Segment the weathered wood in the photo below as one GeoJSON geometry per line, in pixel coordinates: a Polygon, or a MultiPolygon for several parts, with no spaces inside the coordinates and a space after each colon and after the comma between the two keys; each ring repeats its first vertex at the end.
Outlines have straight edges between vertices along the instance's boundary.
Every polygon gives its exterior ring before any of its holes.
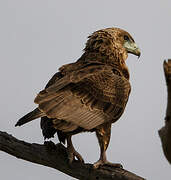
{"type": "Polygon", "coordinates": [[[169,59],[167,63],[167,61],[164,61],[163,68],[164,68],[164,72],[166,81],[168,95],[167,100],[167,106],[165,120],[165,126],[161,128],[158,132],[159,132],[159,134],[162,144],[163,151],[165,156],[170,163],[171,163],[171,59],[169,59]]]}
{"type": "Polygon", "coordinates": [[[50,142],[43,145],[39,144],[34,144],[36,143],[31,144],[17,139],[11,135],[10,135],[5,132],[1,132],[0,130],[0,150],[18,158],[29,161],[34,163],[39,164],[53,168],[63,172],[69,175],[78,179],[85,180],[119,180],[144,180],[144,178],[142,178],[124,169],[104,167],[99,169],[93,169],[93,168],[92,164],[83,164],[77,161],[75,161],[70,165],[68,164],[67,157],[66,149],[63,145],[59,144],[55,145],[54,143],[50,142]]]}

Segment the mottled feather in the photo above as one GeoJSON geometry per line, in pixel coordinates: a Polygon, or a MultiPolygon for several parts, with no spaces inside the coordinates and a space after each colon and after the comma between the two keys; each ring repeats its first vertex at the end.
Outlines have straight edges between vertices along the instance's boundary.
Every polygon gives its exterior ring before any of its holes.
{"type": "MultiPolygon", "coordinates": [[[[67,138],[75,134],[85,131],[95,131],[100,145],[101,153],[105,153],[109,143],[112,123],[118,120],[123,113],[128,100],[131,89],[129,81],[129,72],[125,62],[129,53],[131,53],[140,56],[140,52],[133,39],[128,32],[118,28],[107,28],[95,32],[89,36],[82,56],[74,63],[63,65],[55,75],[49,81],[44,90],[40,91],[36,97],[34,102],[39,105],[37,109],[23,117],[19,122],[22,124],[26,123],[36,118],[41,117],[41,125],[43,136],[46,138],[52,138],[57,131],[59,140],[64,143],[67,138]]],[[[105,161],[104,159],[98,162],[105,161]]],[[[101,157],[106,157],[102,155],[101,157]]]]}
{"type": "MultiPolygon", "coordinates": [[[[55,119],[53,122],[57,122],[56,118],[57,119],[62,119],[69,123],[73,123],[76,129],[78,126],[88,130],[92,129],[104,123],[117,120],[119,118],[123,111],[127,102],[130,90],[130,85],[128,80],[124,76],[120,76],[112,71],[112,69],[110,66],[100,65],[89,65],[90,66],[83,67],[76,71],[69,73],[44,90],[39,93],[35,99],[35,103],[39,104],[39,109],[47,115],[47,117],[55,119]]],[[[74,66],[74,64],[71,65],[74,66]]]]}

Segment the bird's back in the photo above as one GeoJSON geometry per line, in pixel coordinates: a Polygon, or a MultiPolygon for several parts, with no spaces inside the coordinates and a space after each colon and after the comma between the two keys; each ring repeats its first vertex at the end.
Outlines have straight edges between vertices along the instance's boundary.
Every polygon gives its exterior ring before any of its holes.
{"type": "Polygon", "coordinates": [[[80,127],[88,131],[104,123],[109,122],[113,122],[117,120],[122,114],[124,110],[129,94],[130,90],[130,86],[129,82],[116,67],[114,70],[112,67],[99,63],[82,63],[82,64],[78,62],[63,66],[57,74],[51,79],[43,92],[38,95],[35,100],[39,105],[39,109],[45,113],[48,118],[42,118],[41,125],[43,129],[47,129],[47,121],[51,120],[50,126],[59,130],[66,132],[73,131],[80,127]],[[72,79],[74,75],[76,80],[80,75],[80,79],[77,83],[64,81],[66,85],[57,91],[50,89],[50,92],[45,90],[52,87],[56,88],[54,85],[58,84],[58,81],[62,81],[68,74],[71,78],[70,74],[72,74],[72,79]],[[83,77],[81,80],[81,75],[83,77]]]}

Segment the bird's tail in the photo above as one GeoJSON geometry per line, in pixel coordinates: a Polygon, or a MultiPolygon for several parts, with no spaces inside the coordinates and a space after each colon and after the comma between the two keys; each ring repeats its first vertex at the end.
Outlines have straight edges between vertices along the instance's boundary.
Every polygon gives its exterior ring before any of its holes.
{"type": "Polygon", "coordinates": [[[35,109],[24,116],[20,119],[18,121],[15,125],[16,126],[20,126],[31,121],[40,117],[42,117],[46,115],[37,108],[35,109]]]}

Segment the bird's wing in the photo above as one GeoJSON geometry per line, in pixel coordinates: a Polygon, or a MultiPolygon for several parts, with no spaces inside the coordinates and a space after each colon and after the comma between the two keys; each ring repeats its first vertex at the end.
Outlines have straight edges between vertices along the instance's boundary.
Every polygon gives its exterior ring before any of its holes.
{"type": "Polygon", "coordinates": [[[128,80],[121,76],[114,74],[113,70],[109,66],[95,65],[88,65],[78,70],[71,72],[55,82],[55,83],[39,93],[35,99],[35,103],[39,104],[39,109],[43,112],[50,118],[55,118],[57,122],[59,118],[69,122],[84,128],[88,130],[92,129],[104,123],[109,121],[113,121],[119,118],[123,112],[124,109],[127,102],[130,91],[130,84],[128,80]]]}
{"type": "MultiPolygon", "coordinates": [[[[53,127],[53,125],[52,120],[54,119],[49,118],[46,116],[42,117],[41,116],[40,126],[42,130],[43,135],[45,138],[49,138],[54,137],[54,133],[55,134],[57,130],[53,127]]],[[[48,82],[45,88],[47,88],[52,85],[64,76],[62,74],[61,72],[58,72],[53,75],[53,76],[48,82]]]]}

